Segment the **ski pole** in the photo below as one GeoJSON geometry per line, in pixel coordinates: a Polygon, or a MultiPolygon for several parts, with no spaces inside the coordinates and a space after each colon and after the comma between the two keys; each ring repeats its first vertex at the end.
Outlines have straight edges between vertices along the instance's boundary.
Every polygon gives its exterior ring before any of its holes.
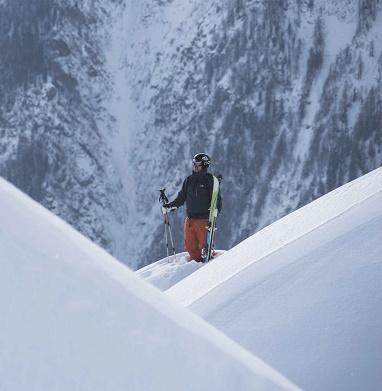
{"type": "Polygon", "coordinates": [[[173,255],[176,255],[173,239],[172,234],[171,228],[168,216],[168,212],[167,211],[168,226],[170,239],[173,253],[173,255]]]}
{"type": "MultiPolygon", "coordinates": [[[[173,255],[176,255],[175,247],[174,245],[171,228],[168,211],[166,207],[165,209],[164,216],[165,234],[165,238],[167,255],[168,263],[169,261],[169,248],[168,235],[170,238],[171,245],[172,247],[173,255]]],[[[169,202],[169,201],[165,193],[165,189],[161,189],[160,192],[159,202],[162,204],[162,212],[163,214],[163,209],[165,204],[169,202]]]]}

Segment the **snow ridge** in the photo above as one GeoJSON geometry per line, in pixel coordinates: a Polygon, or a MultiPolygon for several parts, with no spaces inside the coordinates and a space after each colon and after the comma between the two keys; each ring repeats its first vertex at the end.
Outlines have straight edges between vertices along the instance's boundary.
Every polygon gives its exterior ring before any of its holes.
{"type": "Polygon", "coordinates": [[[270,225],[244,241],[219,258],[219,263],[210,263],[204,269],[196,271],[192,276],[187,278],[166,291],[169,295],[175,298],[184,306],[189,306],[209,292],[242,271],[249,266],[312,231],[329,221],[339,216],[358,204],[366,200],[382,190],[382,168],[379,168],[362,177],[347,184],[333,191],[270,225]]]}
{"type": "Polygon", "coordinates": [[[171,390],[191,388],[201,390],[230,390],[236,386],[244,390],[262,389],[267,390],[298,390],[295,386],[267,365],[195,315],[178,305],[155,288],[144,282],[126,267],[68,225],[0,178],[0,216],[3,223],[0,227],[0,291],[0,347],[0,368],[1,388],[22,390],[67,389],[96,390],[171,390]]]}

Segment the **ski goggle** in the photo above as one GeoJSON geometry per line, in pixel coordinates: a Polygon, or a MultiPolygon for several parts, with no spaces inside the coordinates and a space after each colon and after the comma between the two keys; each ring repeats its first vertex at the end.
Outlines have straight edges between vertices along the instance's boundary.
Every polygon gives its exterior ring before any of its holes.
{"type": "Polygon", "coordinates": [[[194,166],[198,166],[198,167],[202,166],[203,163],[201,162],[199,162],[194,159],[193,158],[192,163],[194,166]]]}

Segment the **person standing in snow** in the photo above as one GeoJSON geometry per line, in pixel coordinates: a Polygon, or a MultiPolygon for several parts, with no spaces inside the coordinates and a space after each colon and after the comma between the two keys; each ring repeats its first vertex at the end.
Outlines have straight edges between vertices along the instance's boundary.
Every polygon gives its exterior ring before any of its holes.
{"type": "MultiPolygon", "coordinates": [[[[202,262],[202,250],[205,246],[207,234],[206,228],[208,224],[209,210],[211,202],[213,187],[213,175],[207,172],[210,162],[210,157],[204,153],[197,153],[192,160],[192,174],[184,180],[182,187],[175,200],[164,205],[166,209],[173,210],[181,206],[186,203],[187,216],[184,223],[184,237],[186,250],[189,254],[190,260],[194,260],[198,262],[202,262]]],[[[222,208],[222,200],[219,193],[217,207],[219,214],[222,208]]]]}

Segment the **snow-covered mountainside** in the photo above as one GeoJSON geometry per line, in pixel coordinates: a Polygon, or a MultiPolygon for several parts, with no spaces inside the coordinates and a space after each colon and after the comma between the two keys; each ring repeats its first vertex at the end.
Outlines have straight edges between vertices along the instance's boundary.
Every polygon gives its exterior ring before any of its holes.
{"type": "Polygon", "coordinates": [[[197,313],[249,350],[256,353],[304,389],[311,390],[382,390],[382,352],[380,348],[382,343],[382,284],[382,167],[360,178],[337,189],[268,226],[210,263],[196,271],[165,292],[197,313]]]}
{"type": "MultiPolygon", "coordinates": [[[[380,1],[207,1],[174,1],[160,3],[148,2],[137,10],[136,22],[132,27],[134,61],[130,62],[131,85],[140,120],[136,136],[137,153],[134,166],[140,166],[148,175],[137,182],[138,194],[144,194],[147,188],[167,187],[174,197],[188,171],[190,156],[202,150],[211,153],[214,163],[211,170],[223,173],[223,189],[224,209],[220,219],[217,243],[220,248],[228,248],[269,223],[325,193],[379,166],[382,160],[382,13],[380,1]],[[148,156],[144,151],[160,147],[158,151],[148,156]]],[[[159,219],[154,195],[137,203],[137,220],[146,226],[159,219]]],[[[152,241],[150,262],[162,251],[162,226],[155,237],[143,237],[145,243],[152,241]]],[[[177,233],[182,233],[180,215],[177,233]]]]}
{"type": "Polygon", "coordinates": [[[1,88],[0,103],[0,174],[102,246],[125,260],[122,237],[126,237],[126,222],[129,212],[124,198],[124,186],[111,145],[118,137],[108,105],[114,90],[106,53],[110,40],[111,9],[121,2],[85,1],[8,0],[0,3],[0,84],[1,88]]]}
{"type": "Polygon", "coordinates": [[[298,390],[289,381],[211,326],[140,279],[130,270],[55,216],[8,183],[0,179],[0,308],[0,390],[90,390],[114,391],[131,390],[231,390],[237,388],[241,390],[298,390]]]}
{"type": "MultiPolygon", "coordinates": [[[[382,157],[382,0],[298,0],[278,1],[256,0],[140,0],[87,1],[5,0],[0,3],[1,36],[0,81],[2,89],[0,100],[0,174],[5,177],[115,255],[135,268],[164,257],[163,235],[156,191],[166,186],[171,197],[179,190],[182,180],[190,172],[190,158],[195,152],[205,151],[212,155],[214,172],[223,174],[223,208],[217,240],[217,247],[227,249],[273,221],[331,190],[381,165],[382,157]]],[[[182,249],[181,211],[174,215],[174,231],[178,252],[182,249]]]]}

